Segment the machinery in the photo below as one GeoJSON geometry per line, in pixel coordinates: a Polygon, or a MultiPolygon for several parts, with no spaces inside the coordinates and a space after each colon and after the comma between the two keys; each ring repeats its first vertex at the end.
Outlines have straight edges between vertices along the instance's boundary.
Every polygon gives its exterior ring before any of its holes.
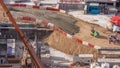
{"type": "Polygon", "coordinates": [[[22,32],[19,28],[11,14],[6,6],[3,1],[4,0],[0,0],[0,3],[2,7],[6,13],[6,14],[11,22],[15,28],[16,31],[20,37],[21,41],[23,42],[25,46],[33,61],[34,65],[35,68],[44,68],[43,64],[42,64],[37,56],[36,56],[34,48],[33,49],[32,45],[29,40],[26,36],[25,33],[22,32]]]}

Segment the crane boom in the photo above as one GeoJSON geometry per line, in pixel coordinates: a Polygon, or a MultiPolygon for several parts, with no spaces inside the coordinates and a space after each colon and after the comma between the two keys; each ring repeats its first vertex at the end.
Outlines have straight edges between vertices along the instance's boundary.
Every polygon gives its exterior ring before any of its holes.
{"type": "Polygon", "coordinates": [[[35,51],[32,46],[32,45],[29,40],[26,36],[19,28],[17,24],[11,14],[6,6],[3,1],[4,0],[0,0],[0,3],[2,7],[6,13],[6,14],[14,27],[20,38],[24,44],[31,57],[32,58],[34,63],[37,68],[44,68],[41,62],[40,62],[38,57],[36,56],[35,51]]]}

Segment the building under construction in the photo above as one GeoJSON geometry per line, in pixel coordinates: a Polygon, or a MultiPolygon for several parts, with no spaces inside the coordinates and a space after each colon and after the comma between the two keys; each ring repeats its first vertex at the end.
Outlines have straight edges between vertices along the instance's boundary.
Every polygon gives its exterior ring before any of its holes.
{"type": "MultiPolygon", "coordinates": [[[[74,7],[78,4],[84,4],[80,0],[71,1],[71,0],[67,1],[61,0],[60,5],[61,5],[60,9],[56,8],[31,5],[21,4],[4,4],[2,0],[0,2],[1,3],[0,12],[0,63],[0,68],[51,68],[76,68],[76,66],[81,67],[86,67],[90,68],[90,64],[96,61],[97,62],[101,65],[105,62],[110,63],[109,68],[111,68],[115,65],[119,66],[120,62],[117,60],[119,60],[120,52],[120,44],[119,39],[120,41],[120,35],[118,34],[117,33],[118,38],[118,42],[115,44],[109,44],[108,39],[107,41],[108,35],[114,34],[113,33],[113,32],[102,27],[98,25],[90,23],[87,22],[76,18],[68,14],[65,14],[65,11],[61,10],[62,8],[65,10],[69,8],[65,6],[69,6],[69,7],[74,9],[74,7]],[[100,34],[100,36],[99,37],[95,37],[91,35],[91,30],[93,26],[100,34]],[[59,53],[63,51],[64,54],[59,53]],[[56,51],[60,51],[60,52],[56,52],[56,51]],[[62,58],[60,57],[63,56],[62,58]]],[[[81,6],[83,7],[82,10],[85,6],[81,6]]],[[[75,8],[75,9],[79,9],[77,8],[75,8]]]]}

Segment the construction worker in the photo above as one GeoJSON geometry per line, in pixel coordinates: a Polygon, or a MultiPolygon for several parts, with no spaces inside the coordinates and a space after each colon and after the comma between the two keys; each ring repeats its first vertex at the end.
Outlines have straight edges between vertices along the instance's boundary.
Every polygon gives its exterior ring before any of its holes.
{"type": "Polygon", "coordinates": [[[109,36],[109,44],[113,43],[113,44],[117,43],[117,36],[114,34],[113,34],[109,36]]]}
{"type": "Polygon", "coordinates": [[[93,27],[91,31],[92,32],[91,35],[95,37],[98,37],[99,36],[99,32],[95,30],[94,29],[93,27]]]}

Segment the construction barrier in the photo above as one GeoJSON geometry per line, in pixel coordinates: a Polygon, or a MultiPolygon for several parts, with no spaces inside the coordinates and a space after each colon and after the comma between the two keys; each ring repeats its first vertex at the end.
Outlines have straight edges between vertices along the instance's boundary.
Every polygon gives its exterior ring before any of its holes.
{"type": "Polygon", "coordinates": [[[65,11],[58,8],[48,7],[38,6],[32,5],[20,4],[5,4],[8,6],[21,7],[28,8],[39,9],[43,10],[41,9],[47,10],[56,11],[60,12],[65,13],[65,11]]]}
{"type": "Polygon", "coordinates": [[[58,27],[58,26],[48,22],[44,20],[41,20],[43,21],[36,19],[36,21],[35,18],[31,18],[27,16],[25,17],[24,15],[24,19],[22,16],[21,19],[22,20],[26,20],[30,21],[34,20],[37,22],[43,24],[43,25],[52,27],[55,31],[56,30],[67,37],[77,42],[86,46],[88,46],[92,48],[99,49],[102,47],[97,46],[82,40],[67,33],[58,27]],[[27,17],[29,18],[26,18],[27,17]]]}

